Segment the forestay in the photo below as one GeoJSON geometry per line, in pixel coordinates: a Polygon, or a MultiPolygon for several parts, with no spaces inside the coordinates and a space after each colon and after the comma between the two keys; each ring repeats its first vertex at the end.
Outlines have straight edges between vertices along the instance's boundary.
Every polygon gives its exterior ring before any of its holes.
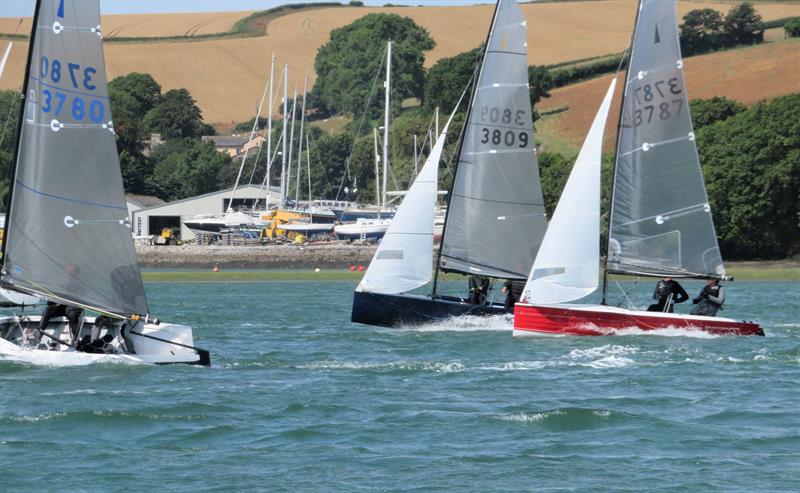
{"type": "Polygon", "coordinates": [[[3,283],[52,299],[77,304],[118,315],[147,314],[147,305],[130,229],[109,103],[98,0],[45,0],[40,3],[27,83],[27,91],[16,164],[15,178],[5,250],[3,283]]]}
{"type": "Polygon", "coordinates": [[[437,140],[434,147],[398,209],[373,258],[357,290],[376,293],[389,294],[403,293],[425,285],[432,280],[434,215],[438,185],[438,167],[450,122],[448,121],[437,140]]]}
{"type": "Polygon", "coordinates": [[[696,147],[689,110],[677,29],[675,1],[642,0],[635,33],[622,113],[616,165],[608,251],[608,269],[613,272],[677,276],[721,276],[725,274],[717,241],[696,147]]]}
{"type": "Polygon", "coordinates": [[[445,225],[440,266],[443,270],[521,280],[527,277],[545,231],[546,221],[535,149],[528,81],[527,24],[523,14],[515,0],[499,0],[484,58],[471,105],[445,225]]]}
{"type": "Polygon", "coordinates": [[[521,298],[526,301],[537,303],[564,303],[587,296],[597,289],[599,282],[600,248],[599,242],[600,228],[600,204],[602,151],[604,131],[616,84],[614,78],[607,92],[577,159],[548,227],[521,298]]]}

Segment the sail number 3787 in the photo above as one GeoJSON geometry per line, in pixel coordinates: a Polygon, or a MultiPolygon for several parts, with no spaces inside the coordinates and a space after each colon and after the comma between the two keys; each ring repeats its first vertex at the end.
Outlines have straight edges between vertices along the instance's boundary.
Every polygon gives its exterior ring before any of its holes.
{"type": "MultiPolygon", "coordinates": [[[[106,106],[103,99],[85,98],[78,94],[62,92],[53,87],[52,90],[45,88],[41,90],[41,108],[44,113],[59,116],[66,113],[79,122],[90,121],[96,124],[104,123],[106,116],[106,106]]],[[[94,78],[98,71],[95,67],[87,66],[83,67],[74,63],[63,63],[57,59],[51,59],[43,55],[40,61],[39,70],[40,82],[44,84],[58,84],[71,85],[73,90],[93,92],[97,89],[94,78]]]]}
{"type": "Polygon", "coordinates": [[[637,127],[643,124],[649,124],[656,120],[667,120],[674,116],[680,116],[683,104],[683,98],[669,99],[683,93],[676,76],[667,80],[660,80],[637,87],[633,92],[637,107],[633,115],[633,126],[637,127]]]}
{"type": "MultiPolygon", "coordinates": [[[[481,127],[481,144],[488,144],[490,143],[496,146],[503,144],[508,147],[515,147],[526,148],[529,144],[529,138],[528,131],[521,131],[512,129],[498,128],[491,129],[486,127],[481,127]]],[[[508,125],[525,126],[526,122],[526,114],[524,110],[518,110],[515,112],[507,108],[503,109],[495,107],[483,106],[481,109],[481,120],[484,122],[497,125],[508,125]]]]}

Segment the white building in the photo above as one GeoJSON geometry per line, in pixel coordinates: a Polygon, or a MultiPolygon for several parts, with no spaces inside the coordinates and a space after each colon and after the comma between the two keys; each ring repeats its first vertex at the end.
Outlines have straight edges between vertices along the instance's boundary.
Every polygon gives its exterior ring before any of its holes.
{"type": "MultiPolygon", "coordinates": [[[[198,215],[221,213],[227,209],[232,197],[232,188],[172,202],[143,207],[132,211],[132,227],[135,236],[159,235],[164,227],[171,227],[177,234],[179,230],[180,239],[185,241],[194,239],[194,235],[189,229],[185,227],[184,222],[198,215]]],[[[233,203],[233,207],[252,207],[254,203],[259,208],[263,209],[266,205],[267,191],[258,185],[244,185],[237,188],[233,203]]],[[[272,186],[269,198],[270,203],[277,203],[281,201],[280,189],[272,186]]],[[[129,200],[129,210],[131,210],[131,205],[129,200]]]]}

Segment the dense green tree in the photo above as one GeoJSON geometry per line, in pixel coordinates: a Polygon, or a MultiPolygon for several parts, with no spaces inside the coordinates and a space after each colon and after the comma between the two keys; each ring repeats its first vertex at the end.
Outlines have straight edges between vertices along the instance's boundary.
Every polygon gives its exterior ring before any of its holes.
{"type": "Polygon", "coordinates": [[[752,44],[763,42],[764,26],[761,17],[750,2],[744,2],[731,8],[724,21],[724,26],[725,36],[729,45],[752,44]]]}
{"type": "Polygon", "coordinates": [[[684,56],[688,56],[715,50],[722,46],[722,35],[723,19],[722,15],[718,10],[710,8],[700,9],[689,11],[683,18],[683,24],[680,25],[680,38],[682,51],[684,56]]]}
{"type": "Polygon", "coordinates": [[[126,109],[137,119],[141,121],[149,111],[159,104],[161,100],[161,87],[153,78],[150,74],[138,73],[131,73],[115,78],[109,82],[109,92],[112,98],[112,105],[116,97],[116,104],[124,104],[126,109]],[[122,95],[126,96],[123,101],[122,95]]]}
{"type": "Polygon", "coordinates": [[[15,154],[15,147],[19,115],[19,106],[21,98],[19,91],[4,90],[0,92],[0,210],[5,211],[6,209],[11,180],[11,171],[13,167],[13,162],[15,154]]]}
{"type": "Polygon", "coordinates": [[[149,181],[160,197],[166,200],[175,200],[219,190],[223,168],[234,166],[229,155],[217,151],[212,143],[205,143],[190,139],[174,139],[157,148],[150,159],[155,163],[153,174],[149,181]]]}
{"type": "Polygon", "coordinates": [[[484,48],[480,47],[451,57],[441,59],[429,69],[426,75],[424,91],[424,98],[425,106],[429,111],[438,107],[445,111],[450,111],[454,108],[470,80],[475,73],[482,56],[484,48]]]}
{"type": "Polygon", "coordinates": [[[693,125],[694,129],[697,130],[708,125],[724,120],[741,112],[746,110],[745,106],[737,101],[728,99],[724,97],[714,97],[709,99],[695,99],[690,102],[690,107],[693,125]]]}
{"type": "Polygon", "coordinates": [[[784,24],[784,29],[787,37],[796,37],[800,36],[800,17],[795,17],[784,24]]]}
{"type": "MultiPolygon", "coordinates": [[[[406,98],[423,98],[424,70],[424,51],[432,49],[435,43],[426,30],[418,26],[409,18],[393,14],[369,14],[344,27],[331,31],[330,40],[318,50],[314,66],[318,77],[314,87],[315,99],[321,100],[325,108],[348,114],[359,114],[363,110],[377,75],[379,81],[383,77],[377,73],[383,62],[387,40],[393,40],[393,70],[392,97],[397,106],[406,98]]],[[[373,97],[371,104],[374,116],[380,112],[381,98],[373,97]]],[[[375,89],[381,89],[379,82],[375,89]]]]}
{"type": "MultiPolygon", "coordinates": [[[[553,80],[551,75],[545,67],[541,66],[530,66],[529,69],[530,99],[532,106],[536,106],[541,99],[551,97],[549,92],[553,87],[553,80]]],[[[538,119],[538,112],[534,111],[533,117],[534,121],[538,119]]]]}
{"type": "Polygon", "coordinates": [[[143,123],[144,129],[149,132],[160,133],[164,139],[198,138],[204,135],[214,135],[214,129],[203,122],[201,111],[187,89],[173,89],[164,94],[159,103],[146,114],[143,123]]]}
{"type": "Polygon", "coordinates": [[[726,258],[737,259],[781,258],[800,253],[800,196],[800,121],[797,117],[800,112],[800,93],[778,98],[769,103],[760,103],[749,109],[716,124],[702,128],[698,133],[698,146],[721,248],[726,258]]]}

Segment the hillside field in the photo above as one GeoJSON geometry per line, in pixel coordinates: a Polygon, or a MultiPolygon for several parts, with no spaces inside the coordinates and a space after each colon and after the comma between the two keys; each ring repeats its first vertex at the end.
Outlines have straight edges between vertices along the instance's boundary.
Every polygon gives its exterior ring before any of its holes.
{"type": "MultiPolygon", "coordinates": [[[[152,74],[165,90],[181,87],[189,89],[203,111],[206,121],[223,125],[247,120],[253,117],[268,74],[271,53],[276,51],[279,64],[289,63],[291,72],[289,84],[301,86],[304,74],[314,77],[313,64],[317,49],[328,40],[330,31],[369,13],[384,12],[408,16],[429,30],[438,44],[427,56],[426,65],[431,66],[439,59],[474,48],[484,41],[491,18],[493,5],[457,7],[361,8],[309,8],[275,18],[266,26],[266,36],[198,40],[107,43],[105,49],[110,78],[136,71],[152,74]]],[[[551,64],[624,51],[629,42],[635,11],[635,2],[628,0],[603,0],[596,1],[525,4],[523,8],[529,21],[530,64],[551,64]]],[[[127,15],[104,17],[104,32],[112,37],[158,36],[183,36],[227,31],[248,12],[232,13],[127,15]]],[[[0,85],[4,89],[20,87],[27,44],[17,41],[0,85]]],[[[757,8],[765,20],[800,14],[800,2],[758,3],[757,8]]],[[[717,2],[680,1],[679,17],[693,9],[711,7],[727,12],[731,3],[717,2]]],[[[30,20],[0,18],[0,33],[26,33],[30,27],[30,20]]],[[[722,78],[736,87],[737,71],[745,69],[732,58],[723,58],[731,66],[718,66],[717,70],[731,75],[722,78]]],[[[738,91],[726,82],[714,86],[715,94],[730,96],[738,91]]],[[[767,49],[762,52],[763,58],[776,58],[775,65],[788,65],[777,58],[786,55],[785,49],[775,52],[767,49]]]]}
{"type": "MultiPolygon", "coordinates": [[[[749,105],[800,90],[800,40],[789,40],[776,43],[769,43],[699,56],[686,58],[685,77],[690,99],[724,96],[749,105]]],[[[556,150],[568,153],[577,153],[613,76],[609,75],[551,91],[551,97],[540,101],[537,110],[545,116],[536,125],[540,138],[545,144],[556,145],[556,150]]],[[[616,125],[619,118],[620,106],[615,102],[609,115],[605,139],[605,148],[612,152],[616,138],[616,125]]],[[[620,101],[623,85],[618,81],[616,101],[620,101]]]]}

